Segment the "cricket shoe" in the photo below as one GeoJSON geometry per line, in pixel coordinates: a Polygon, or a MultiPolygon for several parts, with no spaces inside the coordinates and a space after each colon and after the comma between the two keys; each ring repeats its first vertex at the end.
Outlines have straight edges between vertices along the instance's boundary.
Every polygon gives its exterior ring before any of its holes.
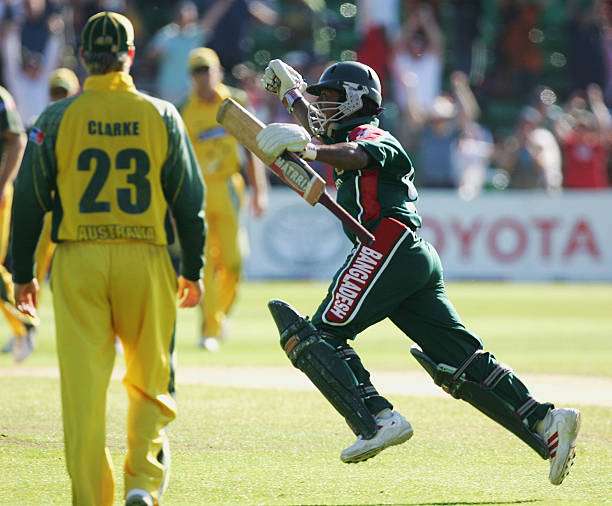
{"type": "Polygon", "coordinates": [[[36,332],[36,327],[29,326],[27,332],[24,336],[15,336],[12,348],[12,353],[14,361],[18,363],[22,362],[33,353],[35,344],[34,339],[36,332]]]}
{"type": "Polygon", "coordinates": [[[199,347],[207,351],[211,352],[215,352],[219,351],[220,347],[220,340],[216,337],[211,337],[201,336],[199,343],[199,347]]]}
{"type": "Polygon", "coordinates": [[[575,443],[580,427],[580,412],[575,409],[558,408],[549,410],[545,418],[536,424],[536,431],[544,440],[548,444],[550,465],[549,478],[550,482],[555,485],[560,485],[569,473],[571,467],[574,463],[575,455],[575,443]]]}
{"type": "Polygon", "coordinates": [[[125,506],[154,506],[154,502],[153,498],[150,493],[144,490],[140,489],[132,489],[127,493],[126,497],[125,506]]]}
{"type": "Polygon", "coordinates": [[[345,463],[357,463],[366,460],[375,456],[383,450],[391,446],[402,444],[411,438],[413,434],[413,429],[409,422],[398,412],[385,409],[375,417],[378,429],[375,435],[370,439],[365,439],[361,436],[358,437],[355,443],[342,451],[341,456],[341,460],[345,463]]]}

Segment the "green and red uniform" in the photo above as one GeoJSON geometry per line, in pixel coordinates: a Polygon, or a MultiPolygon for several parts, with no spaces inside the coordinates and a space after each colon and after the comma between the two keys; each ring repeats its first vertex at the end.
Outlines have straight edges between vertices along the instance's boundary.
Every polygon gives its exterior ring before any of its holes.
{"type": "MultiPolygon", "coordinates": [[[[325,298],[312,318],[313,324],[324,334],[342,343],[387,317],[408,336],[420,346],[424,353],[436,362],[458,367],[483,346],[481,339],[466,328],[446,294],[441,261],[434,247],[416,234],[422,223],[414,204],[418,196],[413,184],[414,169],[411,161],[399,142],[388,132],[378,128],[376,119],[371,123],[339,131],[329,143],[354,141],[369,154],[370,164],[361,170],[336,171],[337,201],[353,216],[375,235],[376,241],[369,247],[361,244],[347,231],[355,246],[334,277],[325,298]]],[[[497,390],[519,415],[531,426],[545,415],[551,405],[535,402],[524,385],[511,373],[505,375],[496,385],[497,390]]],[[[391,405],[369,384],[369,375],[365,370],[356,377],[372,395],[364,397],[370,411],[374,413],[391,405]]],[[[485,383],[498,367],[492,354],[486,354],[488,359],[478,361],[470,370],[473,380],[485,383]]],[[[350,347],[342,346],[346,353],[355,353],[350,347]]]]}

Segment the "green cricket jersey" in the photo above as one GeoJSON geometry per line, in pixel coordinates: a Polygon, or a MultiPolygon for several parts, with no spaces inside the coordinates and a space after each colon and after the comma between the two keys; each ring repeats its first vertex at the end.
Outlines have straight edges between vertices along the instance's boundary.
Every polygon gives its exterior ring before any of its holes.
{"type": "Polygon", "coordinates": [[[45,211],[53,211],[52,238],[54,242],[73,241],[95,241],[109,243],[137,241],[163,245],[172,241],[170,214],[174,217],[183,253],[182,275],[193,280],[200,278],[205,230],[202,207],[204,188],[198,165],[181,117],[173,105],[138,92],[127,72],[112,72],[107,74],[91,76],[85,81],[83,94],[53,103],[43,112],[30,132],[24,160],[15,184],[13,220],[13,243],[14,277],[16,282],[27,282],[33,277],[33,258],[45,211]]]}
{"type": "MultiPolygon", "coordinates": [[[[420,227],[422,222],[414,204],[418,197],[414,183],[414,169],[410,159],[399,142],[388,132],[377,127],[377,119],[370,124],[363,124],[334,136],[333,142],[341,142],[348,141],[355,142],[365,150],[373,162],[371,166],[366,167],[360,170],[334,171],[334,179],[338,190],[337,202],[362,224],[371,230],[383,217],[393,217],[414,229],[420,227]]],[[[345,229],[350,239],[354,240],[353,234],[345,229]]]]}

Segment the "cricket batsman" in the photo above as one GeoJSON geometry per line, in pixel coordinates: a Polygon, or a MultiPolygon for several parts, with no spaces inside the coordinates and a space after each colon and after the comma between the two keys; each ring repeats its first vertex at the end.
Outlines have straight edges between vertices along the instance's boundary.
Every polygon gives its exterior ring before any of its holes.
{"type": "Polygon", "coordinates": [[[114,12],[102,12],[90,17],[81,34],[80,58],[89,75],[82,94],[53,103],[41,115],[35,124],[15,186],[12,247],[16,301],[20,310],[33,315],[37,301],[38,286],[34,274],[33,256],[47,210],[52,212],[52,240],[57,243],[51,275],[60,373],[66,463],[72,486],[73,505],[112,505],[114,496],[114,476],[105,437],[106,396],[115,358],[114,335],[119,336],[124,349],[126,372],[123,381],[128,394],[127,453],[123,467],[126,505],[157,505],[167,485],[170,457],[165,426],[175,418],[173,353],[176,312],[177,279],[168,254],[170,214],[174,217],[182,249],[181,274],[177,282],[180,307],[195,307],[202,294],[200,275],[204,242],[203,181],[181,118],[174,105],[138,92],[129,73],[135,55],[133,26],[127,18],[114,12]]]}
{"type": "MultiPolygon", "coordinates": [[[[241,174],[242,161],[240,144],[216,121],[217,112],[224,99],[231,97],[246,105],[246,92],[222,84],[223,72],[217,52],[209,48],[201,47],[191,51],[188,62],[189,69],[192,79],[192,93],[179,108],[186,125],[207,189],[205,202],[207,225],[207,237],[205,255],[204,282],[205,294],[201,303],[202,321],[199,346],[208,351],[216,351],[224,334],[227,316],[236,298],[241,273],[242,259],[239,216],[241,204],[244,199],[245,182],[241,174]]],[[[244,151],[246,172],[251,188],[251,210],[256,217],[261,216],[267,205],[267,182],[263,165],[250,152],[244,151]]]]}
{"type": "Polygon", "coordinates": [[[6,257],[8,247],[10,227],[10,212],[13,195],[13,180],[18,170],[26,146],[26,137],[22,122],[12,97],[5,88],[0,87],[0,311],[4,316],[13,334],[2,347],[2,353],[12,352],[15,361],[20,362],[26,358],[31,353],[37,320],[19,312],[14,304],[13,293],[13,286],[11,275],[3,265],[6,257]]]}
{"type": "Polygon", "coordinates": [[[557,486],[568,474],[575,455],[575,441],[581,424],[578,410],[558,408],[535,399],[513,371],[484,349],[481,339],[465,327],[446,294],[440,259],[433,246],[417,235],[422,221],[416,209],[417,191],[413,183],[414,168],[404,149],[390,133],[377,127],[382,101],[380,80],[372,68],[357,62],[337,62],[325,70],[316,84],[308,86],[295,70],[280,60],[271,60],[261,82],[267,90],[277,95],[303,126],[282,123],[270,124],[257,135],[260,148],[274,157],[286,150],[293,151],[305,159],[326,162],[334,167],[338,203],[374,234],[375,242],[367,247],[350,235],[354,248],[334,277],[325,298],[310,320],[301,316],[288,304],[277,300],[269,302],[269,307],[280,333],[282,347],[295,367],[303,371],[346,421],[358,439],[341,453],[341,461],[348,463],[360,462],[376,455],[387,447],[404,443],[414,434],[412,426],[373,385],[361,359],[348,343],[369,326],[388,318],[418,345],[411,352],[439,386],[454,397],[468,402],[519,437],[550,463],[549,480],[557,486]],[[311,104],[302,96],[305,91],[317,98],[311,104]],[[317,136],[323,144],[312,144],[311,135],[317,136]]]}

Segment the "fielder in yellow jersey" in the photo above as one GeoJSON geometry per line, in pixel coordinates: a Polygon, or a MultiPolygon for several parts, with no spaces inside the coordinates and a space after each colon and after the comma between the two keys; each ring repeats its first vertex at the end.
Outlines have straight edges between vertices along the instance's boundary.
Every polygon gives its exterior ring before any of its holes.
{"type": "Polygon", "coordinates": [[[248,152],[242,151],[236,139],[226,132],[216,121],[216,114],[223,100],[231,96],[244,104],[246,100],[246,93],[230,88],[222,84],[223,71],[217,54],[210,48],[196,48],[189,55],[189,69],[192,76],[193,92],[180,109],[196,154],[207,187],[206,202],[207,236],[204,276],[205,295],[202,306],[203,315],[200,342],[200,346],[210,351],[217,349],[227,315],[236,297],[241,271],[241,260],[239,212],[243,200],[245,183],[241,174],[241,151],[246,158],[247,175],[252,193],[251,208],[256,217],[264,211],[267,204],[267,182],[263,165],[248,152]]]}
{"type": "Polygon", "coordinates": [[[114,335],[122,340],[126,362],[126,373],[123,382],[128,392],[128,448],[124,468],[126,505],[158,504],[166,485],[169,465],[168,441],[164,428],[175,416],[173,356],[177,282],[166,247],[171,240],[170,213],[174,217],[182,248],[182,264],[178,287],[181,307],[196,307],[201,297],[200,275],[205,232],[202,207],[204,187],[188,136],[177,110],[170,103],[138,93],[128,72],[134,57],[133,28],[127,17],[104,11],[90,18],[81,33],[81,59],[89,74],[82,94],[54,103],[43,112],[32,131],[21,170],[16,181],[13,209],[13,244],[15,294],[19,309],[34,314],[37,298],[37,285],[34,275],[33,257],[46,210],[52,212],[52,240],[57,243],[51,276],[60,369],[66,462],[72,485],[73,504],[81,505],[112,505],[114,493],[114,481],[109,452],[105,445],[106,394],[115,358],[114,335]]]}
{"type": "Polygon", "coordinates": [[[13,294],[13,286],[10,274],[3,265],[6,257],[10,230],[10,214],[13,192],[13,180],[22,158],[26,143],[26,139],[22,122],[12,97],[5,88],[0,87],[0,312],[4,315],[13,335],[2,348],[2,352],[7,353],[12,352],[16,361],[22,361],[30,354],[33,344],[33,337],[36,329],[34,325],[35,321],[19,313],[14,305],[13,294]]]}

